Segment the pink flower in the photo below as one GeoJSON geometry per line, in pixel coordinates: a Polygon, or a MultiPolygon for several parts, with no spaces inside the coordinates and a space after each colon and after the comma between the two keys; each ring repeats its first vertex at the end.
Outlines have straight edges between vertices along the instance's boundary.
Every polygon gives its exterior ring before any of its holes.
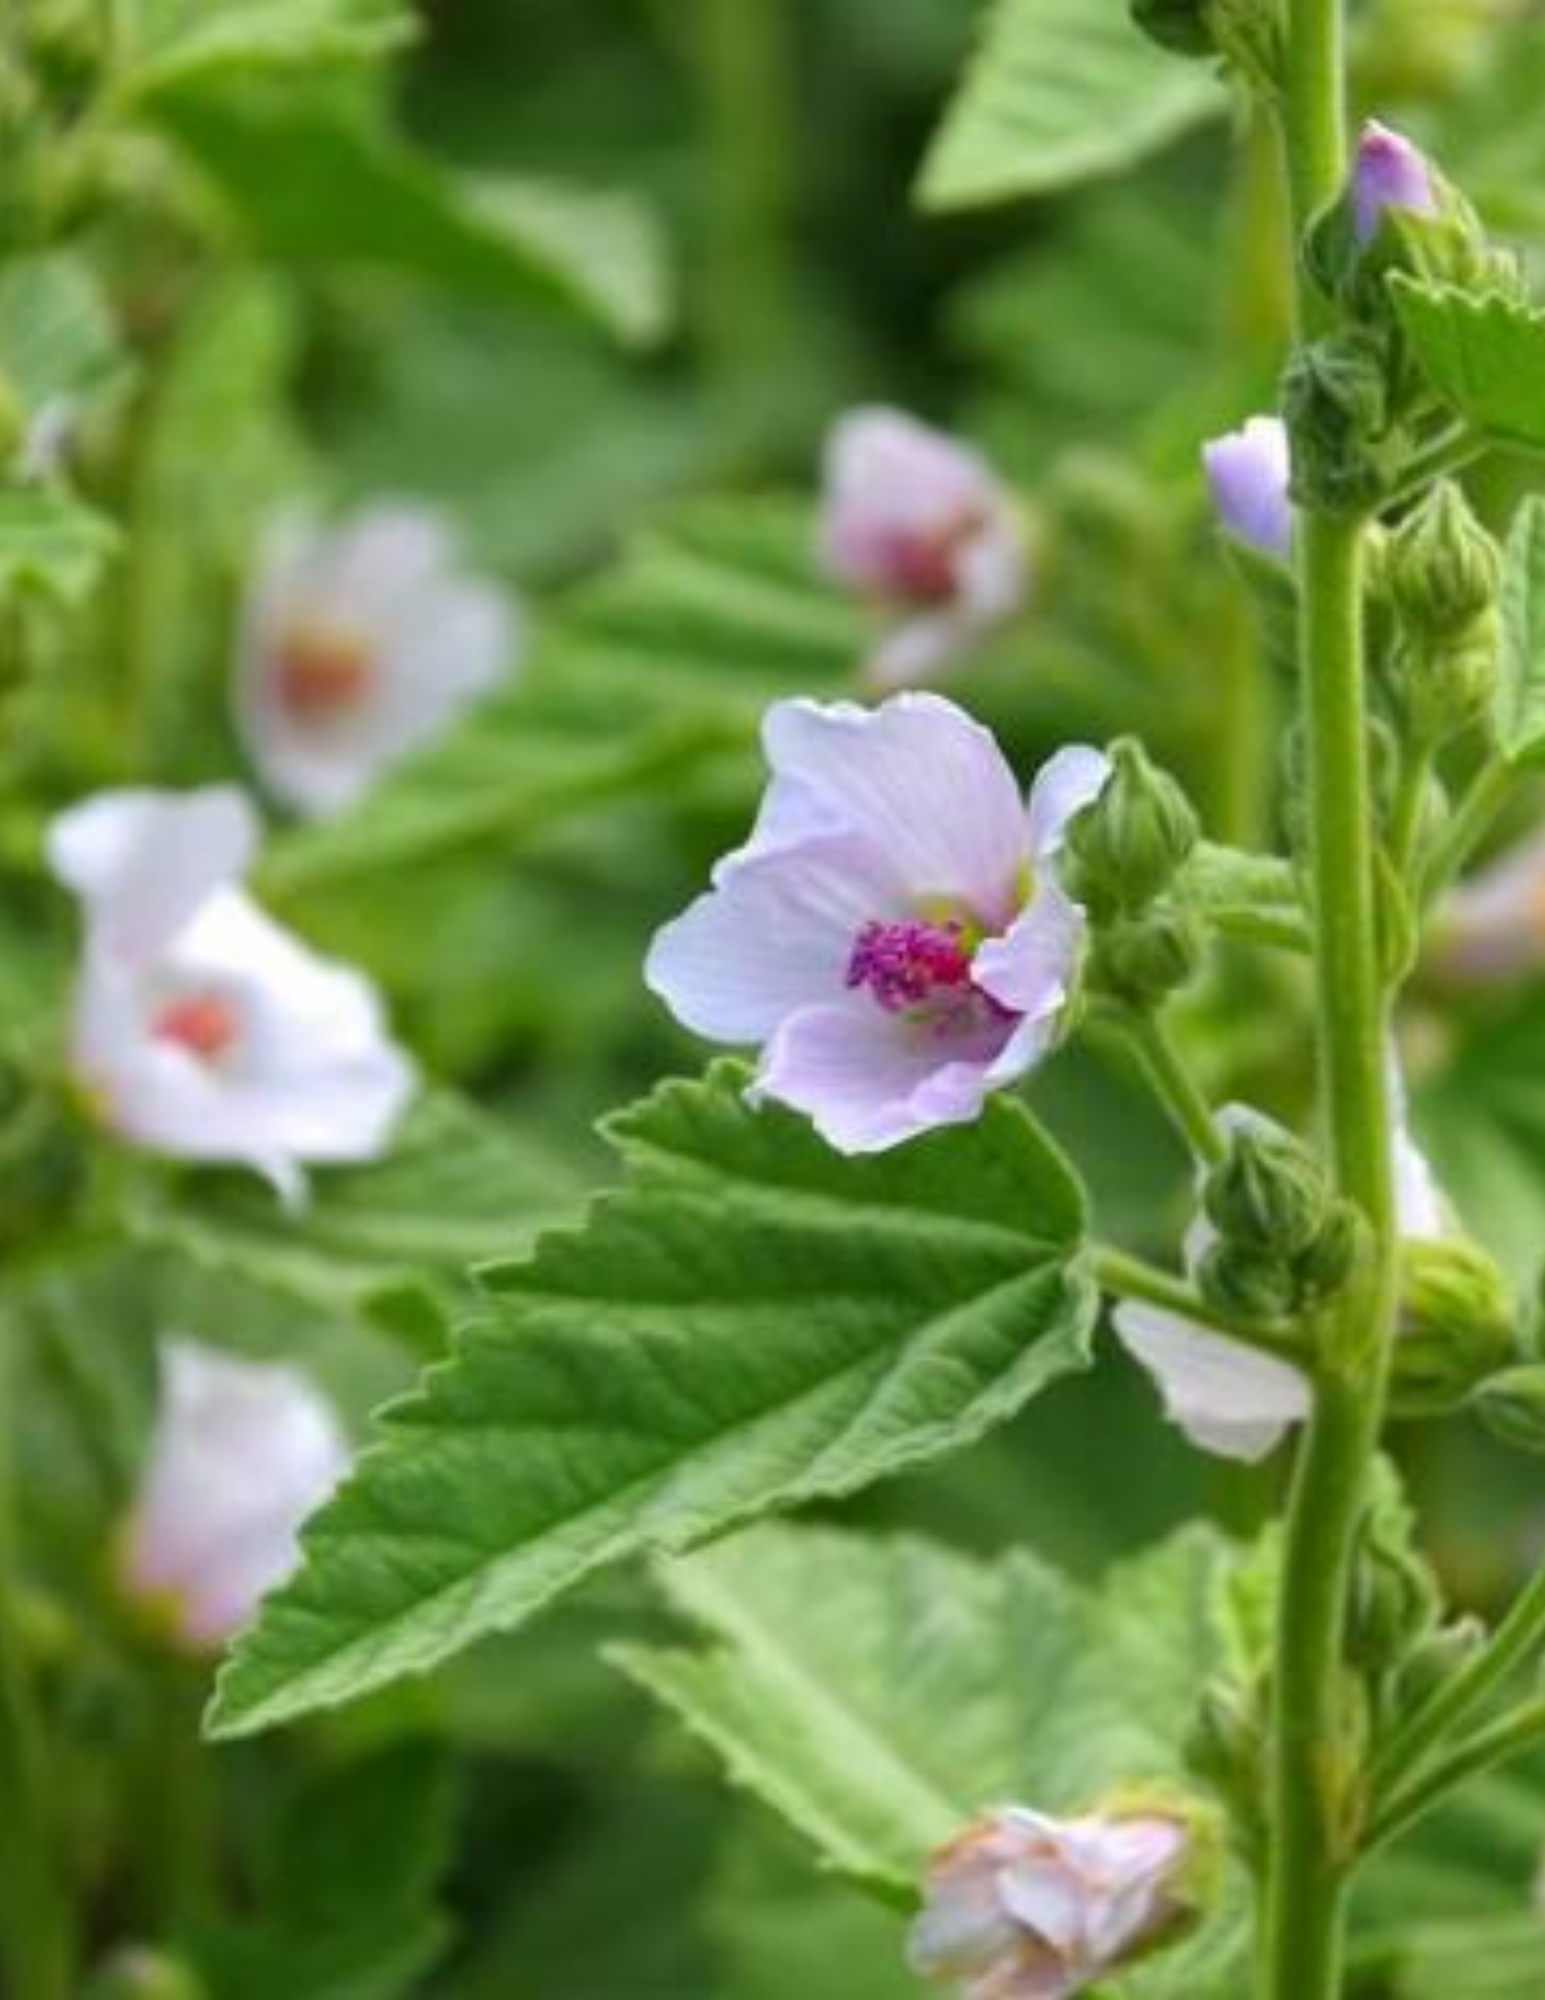
{"type": "MultiPolygon", "coordinates": [[[[1216,1455],[1252,1464],[1273,1451],[1291,1428],[1308,1417],[1313,1402],[1310,1379],[1292,1363],[1213,1330],[1181,1315],[1134,1301],[1122,1301],[1112,1312],[1112,1325],[1122,1343],[1155,1380],[1166,1415],[1195,1446],[1216,1455]]],[[[1394,1076],[1394,1158],[1397,1213],[1404,1238],[1437,1240],[1451,1231],[1446,1207],[1429,1165],[1407,1130],[1404,1089],[1394,1076]]],[[[1194,1272],[1216,1236],[1210,1225],[1200,1216],[1186,1235],[1187,1266],[1194,1272]]],[[[1219,1115],[1223,1126],[1242,1119],[1266,1121],[1244,1107],[1230,1106],[1219,1115]]]]}
{"type": "Polygon", "coordinates": [[[862,408],[847,413],[833,427],[825,452],[825,492],[819,544],[831,572],[872,598],[894,618],[891,628],[869,659],[867,672],[878,687],[891,688],[928,680],[1020,606],[1026,587],[1025,533],[1012,500],[979,456],[952,438],[890,408],[862,408]]]}
{"type": "Polygon", "coordinates": [[[1292,552],[1293,511],[1290,493],[1290,450],[1286,426],[1275,416],[1254,416],[1239,429],[1209,441],[1203,448],[1204,463],[1218,519],[1229,535],[1267,555],[1285,561],[1292,552]]]}
{"type": "Polygon", "coordinates": [[[1058,1819],[1020,1807],[1006,1807],[989,1814],[936,1855],[927,1878],[924,1906],[909,1940],[911,1966],[922,1978],[953,1983],[965,2000],[1065,2000],[1089,1987],[1154,1942],[1187,1912],[1175,1889],[1191,1840],[1183,1821],[1156,1813],[1058,1819]]]}
{"type": "Polygon", "coordinates": [[[1420,151],[1400,134],[1372,120],[1363,127],[1351,182],[1355,229],[1358,242],[1367,246],[1373,239],[1387,210],[1403,210],[1425,216],[1437,214],[1438,204],[1429,167],[1420,151]]]}
{"type": "Polygon", "coordinates": [[[294,1568],[299,1524],[330,1494],[348,1464],[348,1449],[331,1409],[306,1376],[290,1366],[244,1360],[177,1338],[166,1345],[163,1368],[163,1398],[126,1537],[122,1573],[129,1592],[166,1613],[179,1640],[196,1650],[218,1647],[248,1621],[262,1597],[294,1568]]]}
{"type": "Polygon", "coordinates": [[[1456,889],[1443,906],[1435,953],[1442,972],[1459,983],[1478,986],[1520,978],[1545,965],[1545,828],[1518,843],[1456,889]]]}
{"type": "Polygon", "coordinates": [[[49,832],[50,865],[85,905],[85,946],[75,1002],[72,1047],[74,1069],[106,1125],[135,1144],[182,1159],[245,1164],[264,1174],[288,1197],[300,1193],[301,1163],[366,1160],[382,1153],[412,1087],[409,1065],[388,1036],[375,990],[359,974],[316,955],[269,919],[236,883],[256,850],[257,824],[245,797],[232,787],[212,787],[184,794],[141,790],[102,793],[60,816],[49,832]]]}
{"type": "Polygon", "coordinates": [[[463,572],[446,523],[427,509],[394,502],[374,505],[328,531],[298,518],[280,523],[269,541],[245,607],[238,661],[235,710],[241,735],[268,788],[287,805],[308,817],[334,814],[360,798],[386,767],[440,735],[457,715],[511,670],[519,639],[518,622],[508,596],[463,572]]]}
{"type": "Polygon", "coordinates": [[[763,1047],[754,1093],[808,1113],[827,1141],[844,1153],[878,1152],[931,1128],[975,1118],[989,1092],[1021,1077],[1053,1043],[1078,975],[1085,917],[1057,885],[1056,856],[1068,820],[1104,785],[1107,761],[1092,749],[1065,749],[1041,771],[1027,804],[991,734],[942,697],[912,692],[874,709],[788,700],[768,712],[762,738],[773,776],[749,842],[716,867],[712,889],[657,935],[646,965],[646,981],[686,1026],[714,1041],[763,1047]]]}

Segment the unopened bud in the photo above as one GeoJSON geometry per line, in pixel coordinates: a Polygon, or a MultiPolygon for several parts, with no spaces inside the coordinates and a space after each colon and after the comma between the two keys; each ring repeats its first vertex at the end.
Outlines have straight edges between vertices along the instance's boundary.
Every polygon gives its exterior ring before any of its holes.
{"type": "Polygon", "coordinates": [[[1283,563],[1291,554],[1293,519],[1290,492],[1290,452],[1288,434],[1280,418],[1264,415],[1249,418],[1240,428],[1210,440],[1203,447],[1204,466],[1219,522],[1235,543],[1283,563]]]}
{"type": "Polygon", "coordinates": [[[1284,413],[1292,439],[1293,497],[1300,504],[1335,515],[1355,515],[1371,511],[1387,492],[1393,472],[1393,451],[1387,435],[1389,412],[1386,357],[1378,340],[1357,332],[1336,336],[1297,349],[1290,360],[1283,384],[1284,413]]]}
{"type": "Polygon", "coordinates": [[[1329,1204],[1322,1227],[1312,1244],[1295,1263],[1294,1274],[1297,1285],[1297,1302],[1300,1310],[1312,1310],[1337,1296],[1348,1284],[1362,1248],[1365,1229],[1359,1212],[1351,1203],[1338,1197],[1329,1204]]]}
{"type": "Polygon", "coordinates": [[[1392,1406],[1401,1415],[1432,1414],[1457,1407],[1483,1381],[1505,1366],[1516,1352],[1517,1307],[1511,1289],[1496,1263],[1473,1243],[1459,1239],[1408,1239],[1402,1247],[1402,1279],[1399,1327],[1393,1355],[1392,1406]]]}
{"type": "Polygon", "coordinates": [[[1109,776],[1096,798],[1077,815],[1067,832],[1061,876],[1072,895],[1096,917],[1143,912],[1170,886],[1197,844],[1198,826],[1195,813],[1178,782],[1154,765],[1136,739],[1122,738],[1109,747],[1109,776]]]}
{"type": "Polygon", "coordinates": [[[1206,1175],[1201,1196],[1203,1209],[1224,1243],[1232,1247],[1269,1254],[1282,1261],[1294,1261],[1313,1245],[1325,1222],[1331,1198],[1324,1171],[1309,1150],[1290,1133],[1262,1118],[1238,1118],[1229,1132],[1225,1158],[1206,1175]]]}
{"type": "Polygon", "coordinates": [[[1156,905],[1137,918],[1118,917],[1098,929],[1088,962],[1087,983],[1090,990],[1138,1012],[1151,1012],[1192,979],[1200,960],[1201,946],[1198,923],[1190,912],[1168,904],[1156,905]]]}
{"type": "Polygon", "coordinates": [[[1290,1317],[1297,1307],[1297,1288],[1291,1267],[1273,1254],[1218,1242],[1209,1246],[1198,1262],[1195,1277],[1203,1299],[1229,1318],[1267,1323],[1290,1317]]]}
{"type": "Polygon", "coordinates": [[[1509,1445],[1533,1452],[1545,1452],[1545,1364],[1534,1363],[1506,1369],[1484,1380],[1472,1397],[1471,1404],[1493,1435],[1509,1445]]]}
{"type": "Polygon", "coordinates": [[[1399,1668],[1397,1714],[1411,1714],[1423,1706],[1434,1694],[1468,1666],[1486,1643],[1486,1628],[1475,1616],[1465,1616],[1427,1634],[1411,1649],[1399,1668]]]}
{"type": "Polygon", "coordinates": [[[1396,1669],[1435,1628],[1442,1597],[1430,1567],[1414,1547],[1411,1516],[1391,1470],[1380,1463],[1375,1495],[1366,1517],[1354,1570],[1348,1639],[1349,1656],[1366,1671],[1379,1676],[1396,1669]]]}
{"type": "Polygon", "coordinates": [[[1415,638],[1448,639],[1460,636],[1495,605],[1503,574],[1500,551],[1471,508],[1461,488],[1453,480],[1440,481],[1390,538],[1387,572],[1388,590],[1403,628],[1415,638]]]}

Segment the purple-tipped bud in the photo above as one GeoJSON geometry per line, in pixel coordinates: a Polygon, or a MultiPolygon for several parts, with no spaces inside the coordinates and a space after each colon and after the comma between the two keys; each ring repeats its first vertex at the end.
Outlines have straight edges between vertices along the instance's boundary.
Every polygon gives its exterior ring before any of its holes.
{"type": "Polygon", "coordinates": [[[1219,521],[1229,535],[1267,555],[1286,561],[1291,552],[1293,515],[1290,494],[1290,454],[1287,430],[1277,417],[1259,416],[1249,419],[1242,428],[1208,442],[1203,449],[1204,463],[1219,521]]]}
{"type": "Polygon", "coordinates": [[[1357,151],[1352,187],[1356,237],[1360,245],[1367,246],[1376,235],[1385,212],[1394,208],[1430,217],[1438,212],[1438,202],[1431,172],[1423,154],[1404,136],[1372,120],[1364,126],[1357,151]]]}

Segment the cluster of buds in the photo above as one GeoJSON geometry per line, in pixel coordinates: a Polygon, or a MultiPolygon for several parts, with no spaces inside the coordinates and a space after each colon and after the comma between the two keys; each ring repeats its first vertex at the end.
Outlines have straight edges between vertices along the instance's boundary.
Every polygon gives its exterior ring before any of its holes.
{"type": "Polygon", "coordinates": [[[1079,1817],[1062,1819],[1021,1806],[999,1807],[968,1827],[933,1858],[910,1942],[911,1964],[920,1977],[949,1984],[967,2000],[1067,2000],[1136,1962],[1192,1925],[1210,1900],[1217,1844],[1195,1803],[1168,1795],[1122,1797],[1079,1817]]]}
{"type": "Polygon", "coordinates": [[[1332,1191],[1322,1165],[1297,1137],[1263,1117],[1237,1112],[1226,1120],[1227,1144],[1223,1159],[1202,1181],[1201,1209],[1213,1239],[1199,1260],[1196,1278],[1205,1296],[1224,1313],[1265,1323],[1314,1310],[1346,1284],[1358,1249],[1356,1213],[1332,1191]]]}
{"type": "Polygon", "coordinates": [[[1154,1008],[1192,977],[1200,950],[1195,918],[1175,891],[1200,832],[1195,812],[1177,781],[1155,766],[1137,741],[1124,737],[1108,748],[1109,776],[1101,791],[1069,825],[1063,864],[1064,882],[1089,915],[1093,934],[1088,976],[1090,991],[1140,1012],[1154,1008]]]}
{"type": "Polygon", "coordinates": [[[1466,730],[1489,714],[1498,675],[1499,597],[1502,569],[1500,552],[1455,483],[1441,480],[1390,537],[1382,574],[1398,635],[1397,669],[1392,692],[1403,728],[1412,741],[1435,748],[1466,730]]]}

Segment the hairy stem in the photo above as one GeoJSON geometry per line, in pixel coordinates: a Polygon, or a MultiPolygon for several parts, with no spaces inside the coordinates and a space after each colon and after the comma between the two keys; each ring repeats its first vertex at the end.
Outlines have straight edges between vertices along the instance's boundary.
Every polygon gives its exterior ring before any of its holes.
{"type": "MultiPolygon", "coordinates": [[[[1362,619],[1362,537],[1359,524],[1310,512],[1301,516],[1296,537],[1310,838],[1309,858],[1322,1110],[1338,1184],[1368,1223],[1370,1248],[1346,1293],[1323,1325],[1316,1402],[1299,1454],[1289,1507],[1273,1688],[1270,1763],[1271,1814],[1262,1945],[1262,1992],[1267,2000],[1336,2000],[1341,1990],[1345,1906],[1356,1836],[1352,1815],[1358,1772],[1347,1768],[1345,1629],[1350,1576],[1371,1458],[1377,1442],[1393,1316],[1394,1224],[1385,1061],[1386,1000],[1378,956],[1362,619]]],[[[1337,193],[1346,173],[1342,0],[1290,0],[1284,126],[1287,168],[1298,232],[1337,193]]],[[[1312,336],[1328,321],[1326,302],[1301,281],[1298,298],[1299,329],[1312,336]]]]}
{"type": "Polygon", "coordinates": [[[1204,1164],[1215,1165],[1223,1159],[1226,1148],[1209,1104],[1186,1061],[1163,1022],[1153,1014],[1134,1012],[1121,1016],[1121,1024],[1155,1094],[1194,1156],[1204,1164]]]}

